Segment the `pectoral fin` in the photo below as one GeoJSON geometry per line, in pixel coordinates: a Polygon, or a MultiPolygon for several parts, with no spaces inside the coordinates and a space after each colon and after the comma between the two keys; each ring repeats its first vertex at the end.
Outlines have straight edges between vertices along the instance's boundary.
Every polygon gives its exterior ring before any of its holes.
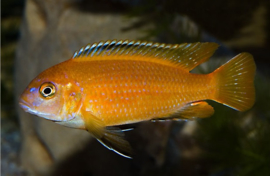
{"type": "Polygon", "coordinates": [[[174,113],[170,114],[168,117],[162,118],[153,119],[153,121],[160,120],[177,120],[186,119],[191,120],[195,118],[205,118],[210,116],[213,115],[214,111],[213,107],[208,104],[207,102],[203,101],[200,101],[196,102],[190,103],[186,105],[179,110],[174,113]]]}
{"type": "Polygon", "coordinates": [[[83,114],[85,121],[86,130],[90,132],[102,145],[118,154],[127,158],[131,158],[132,153],[132,149],[128,141],[125,140],[124,137],[125,136],[123,131],[126,131],[115,127],[106,127],[102,120],[96,117],[89,112],[85,112],[81,113],[83,114]]]}

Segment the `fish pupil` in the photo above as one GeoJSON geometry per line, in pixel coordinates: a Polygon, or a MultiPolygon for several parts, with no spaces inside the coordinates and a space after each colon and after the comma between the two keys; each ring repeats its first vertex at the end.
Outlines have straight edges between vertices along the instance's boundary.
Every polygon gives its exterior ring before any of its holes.
{"type": "Polygon", "coordinates": [[[43,92],[44,92],[45,95],[47,95],[51,94],[52,91],[50,87],[46,87],[43,92]]]}

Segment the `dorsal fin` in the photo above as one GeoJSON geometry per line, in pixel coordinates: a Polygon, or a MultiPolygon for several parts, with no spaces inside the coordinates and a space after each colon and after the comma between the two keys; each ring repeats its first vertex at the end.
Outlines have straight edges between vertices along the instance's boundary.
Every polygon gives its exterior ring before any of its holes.
{"type": "Polygon", "coordinates": [[[102,60],[140,60],[149,61],[168,64],[178,66],[187,70],[191,70],[200,64],[206,61],[211,57],[214,52],[218,47],[218,44],[214,43],[192,43],[174,44],[154,43],[152,42],[120,40],[121,41],[111,40],[113,41],[107,40],[109,41],[103,42],[95,43],[82,48],[73,55],[74,61],[79,61],[102,60]],[[111,57],[105,57],[109,55],[111,57]]]}

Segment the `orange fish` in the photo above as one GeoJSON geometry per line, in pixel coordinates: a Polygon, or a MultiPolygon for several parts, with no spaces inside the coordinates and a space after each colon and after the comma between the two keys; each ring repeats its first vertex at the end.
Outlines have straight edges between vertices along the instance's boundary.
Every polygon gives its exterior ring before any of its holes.
{"type": "Polygon", "coordinates": [[[36,77],[28,86],[21,96],[20,105],[25,111],[65,126],[87,130],[100,142],[108,148],[123,156],[130,158],[132,151],[130,145],[124,138],[123,130],[113,126],[151,120],[169,119],[167,120],[202,118],[209,117],[214,113],[214,109],[205,100],[213,100],[240,111],[248,110],[255,102],[255,92],[253,82],[256,68],[252,55],[245,53],[241,53],[211,73],[207,74],[194,74],[189,72],[194,68],[209,59],[218,47],[217,43],[200,43],[166,44],[136,41],[114,41],[95,43],[82,48],[70,59],[46,70],[36,77]]]}

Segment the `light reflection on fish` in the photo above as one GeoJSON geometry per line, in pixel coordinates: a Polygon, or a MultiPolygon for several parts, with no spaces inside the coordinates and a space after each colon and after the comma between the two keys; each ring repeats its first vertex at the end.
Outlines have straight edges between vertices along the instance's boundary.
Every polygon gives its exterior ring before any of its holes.
{"type": "Polygon", "coordinates": [[[20,105],[25,111],[55,122],[65,126],[87,130],[99,141],[105,146],[119,154],[126,157],[131,157],[132,151],[130,145],[124,138],[123,130],[113,126],[127,124],[150,120],[165,120],[203,118],[211,116],[214,112],[213,108],[204,100],[213,100],[240,111],[248,110],[254,104],[255,92],[253,83],[255,71],[255,64],[251,55],[247,53],[241,53],[210,74],[195,74],[189,73],[192,69],[209,59],[218,47],[217,43],[200,43],[168,44],[134,41],[117,41],[113,40],[89,45],[75,53],[72,58],[46,70],[36,77],[28,86],[21,96],[20,105]]]}

